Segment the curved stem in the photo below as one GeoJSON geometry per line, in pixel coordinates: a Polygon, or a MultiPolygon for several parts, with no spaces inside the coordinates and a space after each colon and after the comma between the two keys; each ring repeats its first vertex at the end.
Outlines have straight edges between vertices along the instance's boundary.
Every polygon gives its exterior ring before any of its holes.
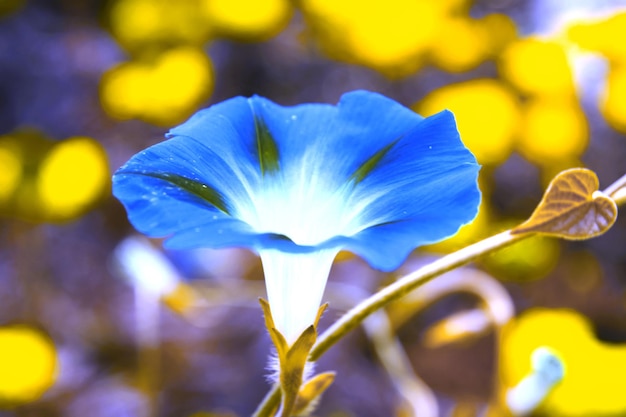
{"type": "MultiPolygon", "coordinates": [[[[626,174],[624,175],[614,182],[603,191],[607,196],[615,198],[619,191],[624,189],[625,187],[626,189],[626,174]]],[[[617,204],[620,205],[620,201],[616,201],[617,204]]],[[[623,200],[622,203],[624,202],[623,200]]]]}
{"type": "Polygon", "coordinates": [[[394,386],[408,409],[403,414],[407,414],[413,417],[437,417],[439,413],[439,407],[434,392],[419,377],[415,372],[407,355],[392,327],[390,320],[385,311],[377,311],[363,322],[363,326],[373,346],[382,365],[387,371],[394,386]]]}
{"type": "Polygon", "coordinates": [[[280,404],[281,394],[280,385],[275,383],[272,388],[266,395],[255,411],[252,417],[271,417],[275,413],[278,408],[280,404]]]}
{"type": "Polygon", "coordinates": [[[406,294],[435,277],[465,264],[487,253],[497,250],[533,235],[534,234],[524,234],[514,235],[508,230],[466,247],[458,251],[443,257],[401,278],[395,282],[384,288],[349,311],[322,334],[312,349],[309,357],[309,361],[315,361],[345,334],[360,324],[364,319],[375,311],[406,294]]]}
{"type": "MultiPolygon", "coordinates": [[[[364,319],[375,311],[406,294],[435,277],[465,264],[483,255],[503,248],[523,239],[534,236],[534,233],[511,234],[510,230],[507,230],[466,247],[443,257],[401,278],[395,282],[384,288],[349,311],[322,334],[312,349],[309,357],[309,361],[315,361],[345,334],[361,323],[364,319]]],[[[620,192],[626,189],[626,176],[625,174],[604,190],[605,194],[614,198],[618,205],[626,203],[626,193],[620,192]]]]}
{"type": "Polygon", "coordinates": [[[622,187],[613,193],[611,196],[614,200],[618,206],[620,206],[626,203],[626,187],[622,187]]]}

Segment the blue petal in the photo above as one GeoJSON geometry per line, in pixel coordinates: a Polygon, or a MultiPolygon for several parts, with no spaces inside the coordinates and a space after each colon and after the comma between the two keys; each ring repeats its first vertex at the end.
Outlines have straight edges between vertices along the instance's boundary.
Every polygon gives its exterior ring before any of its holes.
{"type": "Polygon", "coordinates": [[[386,270],[395,269],[414,247],[439,241],[456,233],[461,226],[472,221],[477,213],[480,197],[477,181],[479,167],[474,157],[464,146],[460,140],[452,113],[445,111],[426,119],[385,152],[369,172],[356,186],[349,203],[355,207],[355,211],[362,207],[358,221],[363,224],[364,230],[354,236],[352,243],[346,245],[346,249],[351,249],[367,259],[375,267],[386,270]],[[367,243],[373,241],[381,242],[377,247],[367,243]]]}
{"type": "MultiPolygon", "coordinates": [[[[232,99],[202,111],[168,134],[171,139],[137,154],[114,175],[114,193],[127,208],[130,220],[138,230],[151,236],[169,237],[169,246],[177,248],[241,246],[257,249],[276,249],[289,252],[311,252],[325,248],[346,248],[362,256],[379,269],[394,269],[417,246],[447,237],[475,216],[480,196],[476,184],[478,167],[472,155],[461,143],[451,114],[445,113],[425,119],[390,99],[374,93],[358,91],[344,95],[338,105],[306,104],[293,107],[282,107],[260,97],[232,99]],[[286,192],[313,190],[318,198],[312,205],[324,206],[326,197],[341,192],[346,198],[336,216],[348,214],[349,232],[343,227],[315,244],[297,244],[278,230],[256,230],[249,221],[267,189],[273,188],[286,192]]],[[[291,196],[285,194],[279,203],[290,209],[291,196]]],[[[272,199],[264,212],[274,215],[272,199]]]]}
{"type": "Polygon", "coordinates": [[[396,140],[423,120],[421,116],[392,100],[378,94],[365,91],[355,91],[344,95],[337,106],[321,104],[306,104],[293,107],[283,107],[263,98],[255,97],[250,99],[257,115],[265,121],[279,148],[281,170],[287,173],[298,171],[303,164],[312,175],[323,175],[328,178],[335,179],[337,183],[344,183],[362,164],[387,145],[396,140]]]}

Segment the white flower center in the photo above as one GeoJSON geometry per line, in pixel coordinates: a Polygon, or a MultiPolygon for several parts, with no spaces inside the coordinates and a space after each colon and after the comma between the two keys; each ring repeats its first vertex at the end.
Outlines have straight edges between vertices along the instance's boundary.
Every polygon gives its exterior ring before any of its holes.
{"type": "Polygon", "coordinates": [[[353,222],[348,220],[346,215],[349,210],[348,203],[350,195],[351,184],[347,183],[342,187],[338,188],[336,182],[324,181],[323,176],[317,175],[297,175],[291,178],[285,178],[279,173],[276,178],[270,178],[263,189],[255,193],[252,199],[253,207],[244,208],[238,207],[238,217],[247,222],[259,233],[273,233],[285,235],[298,245],[307,246],[312,246],[338,235],[348,236],[359,231],[352,226],[353,222]]]}

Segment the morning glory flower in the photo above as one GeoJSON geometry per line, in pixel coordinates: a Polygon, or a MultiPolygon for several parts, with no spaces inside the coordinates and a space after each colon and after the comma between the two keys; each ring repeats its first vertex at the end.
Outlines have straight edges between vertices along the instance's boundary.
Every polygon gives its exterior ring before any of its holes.
{"type": "Polygon", "coordinates": [[[131,222],[139,231],[152,237],[167,237],[165,244],[173,249],[246,247],[259,253],[263,265],[268,299],[276,327],[291,345],[315,319],[333,260],[340,250],[348,250],[362,257],[374,268],[387,271],[397,268],[415,247],[436,242],[450,236],[475,217],[480,198],[477,182],[479,166],[460,140],[453,115],[448,110],[426,118],[384,96],[366,91],[355,91],[344,95],[336,106],[318,103],[284,107],[258,96],[233,98],[201,111],[167,134],[168,139],[133,156],[113,177],[113,193],[126,207],[131,222]]]}

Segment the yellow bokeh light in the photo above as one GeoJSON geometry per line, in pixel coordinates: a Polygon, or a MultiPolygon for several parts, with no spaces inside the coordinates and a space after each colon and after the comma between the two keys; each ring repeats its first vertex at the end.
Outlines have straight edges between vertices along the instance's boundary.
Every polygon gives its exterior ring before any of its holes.
{"type": "Polygon", "coordinates": [[[21,325],[0,327],[0,405],[5,406],[11,406],[36,400],[54,383],[57,371],[57,359],[55,347],[51,340],[41,332],[33,328],[21,325]]]}
{"type": "Polygon", "coordinates": [[[499,67],[501,76],[509,81],[521,91],[528,94],[549,95],[558,95],[562,94],[573,95],[575,91],[572,72],[564,48],[556,42],[531,38],[525,38],[512,43],[505,50],[501,56],[499,67]]]}
{"type": "Polygon", "coordinates": [[[621,66],[615,66],[611,68],[607,78],[607,82],[603,96],[601,100],[600,107],[603,116],[612,127],[622,132],[626,132],[626,65],[621,66]]]}
{"type": "Polygon", "coordinates": [[[473,19],[466,17],[454,17],[442,19],[436,41],[431,44],[430,58],[435,65],[448,72],[458,72],[467,71],[477,66],[484,61],[494,57],[516,38],[517,30],[514,22],[508,16],[501,14],[489,14],[480,19],[473,19]]]}
{"type": "Polygon", "coordinates": [[[199,11],[199,0],[180,0],[175,2],[167,0],[117,0],[112,4],[109,15],[110,27],[115,38],[123,45],[132,50],[137,50],[152,44],[163,44],[168,45],[186,43],[191,43],[199,45],[207,41],[210,36],[211,29],[199,11]]]}
{"type": "Polygon", "coordinates": [[[422,249],[430,252],[445,253],[449,253],[457,250],[476,242],[489,234],[491,230],[490,226],[491,218],[491,210],[488,204],[488,199],[483,192],[483,197],[480,204],[478,213],[475,219],[470,223],[461,227],[457,233],[451,237],[441,242],[423,247],[422,249]]]}
{"type": "Polygon", "coordinates": [[[475,155],[480,164],[498,164],[507,159],[513,147],[514,139],[520,120],[520,113],[518,100],[515,94],[504,85],[496,80],[486,79],[479,79],[461,83],[448,85],[429,93],[420,103],[413,107],[421,114],[430,115],[447,108],[454,113],[463,142],[475,155]]]}
{"type": "Polygon", "coordinates": [[[512,42],[516,40],[518,35],[516,25],[512,18],[507,15],[498,13],[495,13],[484,16],[476,21],[487,33],[489,47],[493,55],[499,54],[503,50],[512,42]]]}
{"type": "Polygon", "coordinates": [[[483,262],[486,270],[498,278],[503,280],[518,281],[522,282],[540,279],[546,277],[557,265],[560,254],[560,244],[558,240],[540,236],[534,236],[504,249],[484,259],[483,262]]]}
{"type": "Polygon", "coordinates": [[[488,34],[481,25],[470,19],[462,18],[453,18],[451,19],[443,19],[442,23],[439,27],[439,34],[430,51],[430,57],[434,64],[443,69],[450,72],[457,72],[466,71],[476,66],[488,57],[489,52],[488,34]]]}
{"type": "Polygon", "coordinates": [[[528,100],[525,104],[519,138],[518,149],[529,161],[541,164],[550,164],[564,160],[570,160],[580,157],[586,149],[588,142],[588,128],[586,116],[575,97],[558,99],[546,98],[537,98],[528,100]]]}
{"type": "Polygon", "coordinates": [[[626,39],[626,12],[622,11],[607,18],[594,21],[580,21],[571,25],[567,32],[568,39],[584,49],[600,53],[610,60],[621,62],[626,62],[626,43],[619,40],[626,39]]]}
{"type": "Polygon", "coordinates": [[[105,74],[101,83],[101,101],[104,108],[111,116],[121,119],[139,118],[158,125],[169,125],[183,121],[211,94],[213,87],[213,71],[210,59],[202,50],[190,47],[181,47],[164,52],[151,62],[128,62],[114,68],[105,74]]]}
{"type": "Polygon", "coordinates": [[[267,39],[277,34],[287,25],[293,13],[293,8],[288,0],[202,0],[201,9],[205,15],[209,25],[216,31],[218,35],[259,41],[267,39]]]}
{"type": "Polygon", "coordinates": [[[4,1],[0,1],[0,16],[4,16],[15,12],[23,6],[25,2],[25,0],[2,0],[4,1]]]}
{"type": "Polygon", "coordinates": [[[452,6],[447,1],[435,2],[428,0],[389,0],[385,2],[361,0],[310,0],[302,3],[302,8],[306,19],[322,49],[334,58],[371,67],[392,76],[402,76],[416,70],[421,64],[422,56],[436,39],[439,25],[452,6]]]}
{"type": "Polygon", "coordinates": [[[198,302],[198,295],[191,285],[184,283],[179,283],[170,293],[166,294],[161,297],[162,301],[172,310],[180,314],[185,314],[198,302]]]}
{"type": "Polygon", "coordinates": [[[21,152],[18,146],[11,137],[0,137],[0,202],[6,201],[13,193],[21,181],[23,168],[23,164],[21,152]]]}
{"type": "Polygon", "coordinates": [[[105,152],[97,142],[87,137],[72,137],[54,146],[40,166],[37,186],[39,197],[44,209],[51,218],[69,218],[84,210],[88,206],[101,197],[107,187],[110,173],[105,152]]]}
{"type": "Polygon", "coordinates": [[[571,310],[552,310],[536,308],[526,312],[517,319],[507,324],[503,330],[501,340],[500,375],[501,389],[505,390],[516,385],[531,371],[529,358],[534,350],[542,346],[552,349],[563,360],[566,372],[564,378],[545,399],[537,411],[540,415],[566,417],[618,417],[626,414],[626,398],[623,394],[623,376],[626,372],[626,345],[606,344],[595,339],[591,326],[585,317],[571,310]]]}

